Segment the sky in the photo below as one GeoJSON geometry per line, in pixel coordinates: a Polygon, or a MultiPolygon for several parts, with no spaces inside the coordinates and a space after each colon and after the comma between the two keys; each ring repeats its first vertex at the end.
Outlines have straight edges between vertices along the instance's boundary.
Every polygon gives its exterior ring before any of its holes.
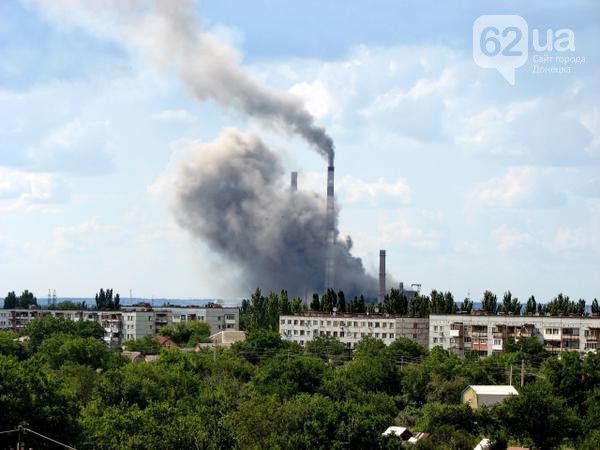
{"type": "MultiPolygon", "coordinates": [[[[524,301],[531,295],[544,302],[561,292],[590,301],[600,296],[600,50],[600,3],[581,0],[559,2],[379,1],[376,6],[360,1],[224,1],[203,1],[193,5],[198,24],[238,51],[243,69],[268,86],[299,96],[320,125],[327,128],[336,145],[336,188],[342,234],[353,236],[354,250],[371,273],[376,274],[379,249],[387,249],[387,270],[399,281],[422,284],[422,290],[451,290],[457,298],[479,298],[486,288],[500,295],[507,289],[524,301]],[[571,29],[575,51],[540,53],[530,45],[528,62],[516,69],[516,82],[511,86],[496,69],[479,67],[473,59],[473,23],[480,15],[517,14],[527,21],[530,39],[535,30],[545,37],[548,30],[571,29]],[[573,57],[571,63],[537,64],[534,56],[573,57]],[[568,73],[536,72],[552,66],[571,68],[568,73]]],[[[176,223],[169,203],[174,166],[190,146],[213,141],[227,128],[255,132],[282,155],[286,169],[299,171],[299,190],[325,191],[325,162],[300,139],[287,136],[209,101],[197,102],[173,73],[153,64],[85,22],[69,21],[69,11],[55,15],[44,1],[0,1],[0,292],[32,290],[41,298],[54,288],[59,297],[92,296],[102,286],[128,296],[187,298],[236,298],[250,294],[234,286],[235,269],[176,223]]]]}

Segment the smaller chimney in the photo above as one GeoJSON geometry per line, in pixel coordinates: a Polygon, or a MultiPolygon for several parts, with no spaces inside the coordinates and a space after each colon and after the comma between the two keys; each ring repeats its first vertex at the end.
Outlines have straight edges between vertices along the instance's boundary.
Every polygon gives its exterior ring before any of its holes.
{"type": "Polygon", "coordinates": [[[386,250],[380,250],[379,259],[379,287],[378,302],[383,303],[385,298],[386,290],[386,283],[385,279],[386,275],[386,266],[385,268],[386,260],[386,250]]]}
{"type": "Polygon", "coordinates": [[[292,192],[296,192],[297,190],[297,184],[298,172],[294,171],[292,171],[291,174],[291,190],[292,192]]]}

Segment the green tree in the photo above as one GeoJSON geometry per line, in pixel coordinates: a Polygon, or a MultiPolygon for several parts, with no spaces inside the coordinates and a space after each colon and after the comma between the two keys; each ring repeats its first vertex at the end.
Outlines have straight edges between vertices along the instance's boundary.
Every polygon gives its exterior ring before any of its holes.
{"type": "Polygon", "coordinates": [[[536,301],[534,296],[530,296],[527,302],[525,309],[525,314],[530,315],[534,315],[537,311],[537,306],[536,301]]]}
{"type": "Polygon", "coordinates": [[[502,311],[506,314],[512,314],[519,315],[521,311],[521,305],[517,298],[512,296],[512,292],[508,291],[504,293],[503,298],[502,311]]]}
{"type": "Polygon", "coordinates": [[[578,423],[577,416],[571,408],[567,407],[563,399],[550,394],[552,386],[543,382],[536,382],[525,386],[519,394],[510,397],[494,407],[494,413],[498,420],[512,437],[525,441],[530,440],[536,448],[552,448],[558,446],[566,438],[572,438],[576,436],[578,431],[578,423]]]}
{"type": "Polygon", "coordinates": [[[27,350],[25,346],[18,340],[19,336],[15,333],[11,331],[0,330],[0,355],[11,356],[15,357],[18,359],[24,359],[27,355],[27,350]]]}
{"type": "Polygon", "coordinates": [[[282,357],[270,359],[260,366],[252,380],[252,384],[259,393],[265,395],[275,395],[283,399],[290,398],[301,392],[313,393],[319,389],[326,367],[321,360],[310,356],[300,355],[294,355],[290,357],[281,355],[282,357]]]}
{"type": "Polygon", "coordinates": [[[319,294],[317,293],[313,293],[312,300],[310,304],[310,310],[313,311],[320,311],[320,303],[319,294]]]}
{"type": "Polygon", "coordinates": [[[463,302],[460,307],[461,312],[468,314],[470,314],[473,308],[473,301],[469,298],[465,298],[463,301],[463,302]]]}
{"type": "Polygon", "coordinates": [[[347,309],[347,308],[344,291],[340,290],[337,294],[337,308],[338,312],[345,313],[347,309]]]}
{"type": "Polygon", "coordinates": [[[187,347],[192,347],[199,343],[209,342],[210,330],[208,324],[202,321],[191,321],[187,322],[180,322],[172,326],[166,326],[160,329],[159,334],[161,335],[170,337],[177,345],[187,347]]]}
{"type": "Polygon", "coordinates": [[[89,366],[93,368],[105,368],[110,358],[110,352],[103,342],[91,337],[84,338],[77,336],[62,334],[54,334],[43,341],[39,347],[37,355],[40,359],[49,364],[52,368],[57,369],[67,363],[72,363],[89,366]]]}
{"type": "Polygon", "coordinates": [[[161,348],[159,342],[151,336],[146,336],[140,339],[136,339],[125,342],[125,346],[126,350],[131,351],[135,351],[140,352],[144,355],[154,355],[160,353],[161,348]]]}
{"type": "Polygon", "coordinates": [[[486,290],[483,295],[482,304],[482,310],[488,313],[492,314],[496,314],[498,311],[497,296],[490,291],[486,290]]]}
{"type": "Polygon", "coordinates": [[[593,302],[592,300],[591,309],[592,315],[597,316],[600,312],[600,307],[596,298],[594,298],[593,302]]]}
{"type": "Polygon", "coordinates": [[[37,306],[37,299],[31,291],[25,290],[21,294],[18,298],[14,291],[8,293],[4,300],[4,309],[16,309],[20,308],[27,309],[31,306],[37,306]]]}
{"type": "Polygon", "coordinates": [[[14,291],[10,291],[4,300],[4,304],[3,305],[4,309],[13,309],[17,308],[18,300],[18,299],[14,291]]]}
{"type": "Polygon", "coordinates": [[[350,356],[349,349],[341,342],[337,338],[329,336],[317,336],[306,344],[305,349],[305,353],[319,358],[326,362],[335,362],[348,360],[350,356]]]}

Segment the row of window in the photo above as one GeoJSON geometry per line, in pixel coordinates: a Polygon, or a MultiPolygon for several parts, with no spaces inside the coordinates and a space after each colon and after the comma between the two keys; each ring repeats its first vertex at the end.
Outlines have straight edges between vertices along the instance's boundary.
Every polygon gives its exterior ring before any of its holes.
{"type": "MultiPolygon", "coordinates": [[[[386,322],[354,321],[332,320],[315,320],[291,319],[281,319],[280,323],[283,325],[287,324],[290,325],[311,326],[311,321],[313,326],[335,326],[333,327],[342,326],[340,327],[349,326],[357,327],[380,328],[393,328],[394,324],[394,321],[386,322]]],[[[416,322],[414,325],[416,329],[416,322]]]]}
{"type": "MultiPolygon", "coordinates": [[[[313,334],[316,338],[316,336],[329,336],[343,338],[345,337],[350,338],[362,338],[367,336],[384,339],[395,339],[395,333],[390,333],[368,332],[358,332],[330,331],[324,331],[314,330],[313,334]]],[[[312,331],[308,330],[296,330],[291,331],[294,336],[310,336],[312,331]]]]}

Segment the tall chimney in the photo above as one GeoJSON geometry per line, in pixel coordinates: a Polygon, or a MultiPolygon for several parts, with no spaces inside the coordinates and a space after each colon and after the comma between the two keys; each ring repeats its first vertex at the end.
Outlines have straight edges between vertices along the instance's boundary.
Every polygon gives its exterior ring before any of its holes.
{"type": "Polygon", "coordinates": [[[327,207],[326,211],[327,227],[327,243],[325,267],[325,289],[334,288],[334,258],[335,223],[334,182],[334,170],[333,161],[330,161],[327,174],[327,207]]]}
{"type": "Polygon", "coordinates": [[[296,192],[298,187],[297,183],[298,173],[299,172],[293,171],[291,173],[291,190],[292,192],[296,192]]]}
{"type": "Polygon", "coordinates": [[[386,289],[386,266],[385,268],[386,260],[386,250],[380,250],[379,259],[379,287],[378,302],[383,303],[385,299],[386,289]]]}

